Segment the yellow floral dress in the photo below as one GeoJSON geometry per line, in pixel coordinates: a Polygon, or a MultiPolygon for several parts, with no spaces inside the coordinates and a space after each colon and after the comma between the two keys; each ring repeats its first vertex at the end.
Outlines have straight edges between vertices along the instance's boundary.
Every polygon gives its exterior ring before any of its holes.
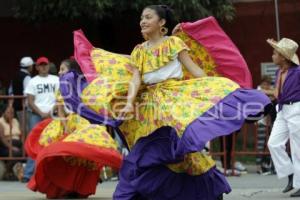
{"type": "MultiPolygon", "coordinates": [[[[130,119],[124,121],[120,128],[125,137],[130,149],[141,137],[146,137],[157,129],[163,126],[170,126],[175,128],[180,138],[186,127],[195,119],[200,116],[210,108],[230,93],[240,86],[226,78],[216,77],[208,77],[192,79],[190,73],[186,72],[182,80],[171,79],[152,85],[142,85],[136,99],[137,110],[134,116],[130,119]]],[[[117,117],[116,110],[120,104],[125,103],[126,99],[121,97],[126,97],[128,88],[128,83],[131,78],[129,60],[129,58],[115,54],[112,54],[101,49],[94,49],[91,54],[92,59],[98,72],[101,77],[95,80],[87,86],[83,92],[83,102],[92,109],[104,115],[111,117],[117,117]],[[108,66],[114,63],[113,67],[108,66]]],[[[132,66],[137,66],[142,75],[159,69],[163,67],[169,62],[177,58],[179,52],[189,49],[181,39],[175,36],[171,36],[159,45],[152,48],[146,48],[145,44],[137,45],[131,55],[131,61],[132,66]]],[[[172,171],[188,173],[192,175],[199,175],[204,173],[215,165],[214,161],[209,157],[198,152],[186,155],[184,162],[167,165],[172,171]]],[[[211,72],[211,74],[217,75],[214,71],[213,62],[205,50],[203,50],[197,45],[198,51],[192,53],[194,59],[197,60],[196,55],[199,54],[207,58],[201,64],[206,66],[205,71],[211,72]]],[[[196,45],[191,42],[191,45],[196,45]]]]}
{"type": "MultiPolygon", "coordinates": [[[[116,170],[121,167],[122,157],[117,148],[117,144],[107,131],[105,126],[95,124],[91,124],[88,120],[75,113],[71,113],[66,118],[66,128],[60,119],[54,119],[48,123],[42,122],[35,127],[27,140],[34,145],[26,145],[27,151],[36,153],[36,169],[34,175],[29,183],[28,187],[34,191],[39,191],[46,194],[48,198],[63,198],[70,193],[76,193],[83,198],[95,193],[96,187],[99,180],[100,174],[104,166],[109,166],[116,170]],[[38,146],[41,148],[34,148],[38,146]]],[[[60,95],[56,95],[58,103],[63,105],[63,100],[60,95]]],[[[50,121],[48,119],[44,121],[50,121]]]]}
{"type": "MultiPolygon", "coordinates": [[[[100,147],[109,148],[117,150],[117,144],[111,137],[107,131],[105,126],[103,126],[92,124],[87,120],[79,115],[71,112],[71,114],[68,114],[66,118],[66,127],[63,126],[62,119],[57,118],[53,120],[45,127],[40,136],[39,140],[39,144],[46,147],[47,146],[54,142],[60,141],[61,140],[67,142],[75,142],[79,141],[84,142],[88,144],[95,145],[100,147]],[[66,130],[67,133],[63,132],[66,130]]],[[[64,101],[59,91],[56,95],[57,104],[64,106],[64,101]]]]}
{"type": "Polygon", "coordinates": [[[215,164],[211,157],[205,155],[200,152],[205,143],[217,137],[230,134],[241,127],[248,116],[255,116],[261,112],[261,107],[255,111],[245,110],[239,106],[247,105],[252,102],[265,106],[270,102],[266,96],[254,90],[241,89],[238,84],[226,78],[221,77],[217,70],[224,75],[231,70],[228,64],[239,61],[235,66],[239,73],[245,75],[244,79],[236,79],[231,72],[229,77],[242,83],[248,83],[249,74],[245,65],[236,66],[245,62],[233,45],[213,20],[209,20],[204,30],[214,29],[214,34],[205,35],[206,48],[200,44],[202,40],[189,34],[183,30],[176,35],[164,38],[160,44],[150,47],[146,42],[135,47],[130,57],[109,52],[98,48],[94,48],[81,31],[76,31],[74,35],[75,56],[81,67],[89,83],[82,92],[81,100],[87,107],[105,117],[116,120],[119,110],[125,106],[129,83],[132,78],[131,72],[134,66],[140,71],[143,82],[139,89],[134,105],[135,111],[128,114],[123,122],[119,127],[130,150],[128,156],[124,157],[122,167],[120,171],[120,179],[113,197],[117,200],[125,200],[138,198],[158,200],[207,199],[217,199],[224,193],[229,193],[231,189],[223,175],[214,168],[215,164]],[[182,51],[188,51],[190,56],[209,76],[195,79],[178,60],[178,54],[182,51]],[[211,51],[213,47],[206,43],[208,41],[215,41],[217,33],[227,42],[221,44],[215,44],[219,52],[211,51]],[[228,56],[228,59],[222,60],[223,53],[228,56]],[[242,117],[237,119],[226,118],[240,116],[242,117]],[[223,68],[224,61],[230,61],[223,68]],[[229,46],[224,49],[225,43],[229,46]],[[87,78],[89,74],[94,76],[87,78]],[[217,118],[214,114],[218,114],[217,118]]]}

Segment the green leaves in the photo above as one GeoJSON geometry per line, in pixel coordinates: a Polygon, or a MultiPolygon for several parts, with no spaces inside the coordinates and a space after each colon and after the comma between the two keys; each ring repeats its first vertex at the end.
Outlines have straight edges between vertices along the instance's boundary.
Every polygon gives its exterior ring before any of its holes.
{"type": "Polygon", "coordinates": [[[94,20],[100,19],[104,17],[108,14],[109,9],[113,7],[113,2],[115,1],[109,0],[17,0],[16,6],[14,7],[15,15],[16,17],[23,18],[35,21],[41,21],[57,19],[65,19],[69,20],[81,18],[96,19],[94,20]]]}
{"type": "Polygon", "coordinates": [[[120,18],[124,17],[125,13],[129,14],[139,15],[144,7],[153,4],[165,4],[174,9],[180,20],[194,20],[212,15],[220,19],[231,20],[233,19],[235,11],[233,6],[230,0],[157,0],[159,1],[151,0],[16,0],[16,6],[14,6],[15,16],[19,18],[24,18],[33,21],[60,20],[64,20],[82,19],[82,18],[96,21],[105,18],[120,18]]]}

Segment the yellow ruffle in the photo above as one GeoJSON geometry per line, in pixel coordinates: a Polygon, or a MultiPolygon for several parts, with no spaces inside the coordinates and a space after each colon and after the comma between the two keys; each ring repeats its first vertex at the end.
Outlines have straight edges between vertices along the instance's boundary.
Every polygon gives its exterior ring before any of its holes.
{"type": "Polygon", "coordinates": [[[106,128],[107,127],[99,125],[91,124],[89,125],[84,127],[76,130],[63,139],[63,142],[79,142],[88,144],[93,145],[99,147],[110,149],[117,150],[117,144],[115,141],[109,134],[106,130],[106,128]]]}
{"type": "Polygon", "coordinates": [[[138,68],[142,74],[155,71],[162,67],[166,66],[166,64],[175,59],[182,50],[189,50],[189,49],[183,41],[179,38],[175,36],[171,36],[167,38],[162,42],[162,43],[156,46],[147,48],[145,44],[147,43],[144,43],[136,46],[133,51],[131,55],[131,58],[132,64],[138,68]]]}
{"type": "Polygon", "coordinates": [[[65,133],[71,133],[75,131],[76,130],[81,129],[90,125],[89,121],[76,114],[72,114],[68,115],[65,130],[63,125],[61,121],[61,119],[55,119],[50,122],[45,128],[42,132],[40,137],[39,140],[39,144],[43,146],[47,146],[51,144],[60,140],[63,138],[65,133]]]}
{"type": "Polygon", "coordinates": [[[43,130],[39,139],[39,144],[43,146],[47,146],[54,142],[58,141],[63,137],[64,133],[64,129],[62,124],[60,120],[54,120],[48,124],[44,130],[43,130]]]}
{"type": "MultiPolygon", "coordinates": [[[[182,31],[181,31],[176,34],[177,38],[178,37],[189,47],[190,51],[189,50],[189,55],[194,62],[195,63],[209,76],[213,76],[218,77],[220,76],[216,69],[217,66],[214,60],[207,50],[206,51],[205,47],[200,44],[199,43],[184,32],[182,31]]],[[[183,75],[184,73],[183,79],[185,80],[193,78],[192,74],[184,67],[183,68],[183,75]]]]}
{"type": "Polygon", "coordinates": [[[46,127],[41,134],[39,141],[39,144],[43,146],[47,146],[54,142],[61,140],[65,136],[65,132],[69,134],[62,140],[65,142],[82,142],[93,145],[106,148],[117,150],[117,144],[109,134],[106,130],[105,126],[90,124],[90,122],[84,118],[78,115],[73,113],[67,117],[67,122],[65,130],[63,125],[59,119],[55,119],[50,123],[46,127]]]}
{"type": "Polygon", "coordinates": [[[214,166],[215,166],[215,162],[214,161],[211,157],[204,154],[200,152],[196,152],[194,153],[186,154],[183,161],[179,163],[173,164],[168,164],[167,167],[171,170],[177,173],[186,173],[190,175],[200,175],[206,172],[214,166]]]}
{"type": "Polygon", "coordinates": [[[130,64],[130,58],[125,56],[121,54],[112,53],[99,48],[94,48],[91,52],[91,58],[96,70],[96,71],[101,78],[105,81],[114,80],[114,81],[119,80],[125,81],[130,82],[128,81],[132,78],[132,74],[130,72],[132,67],[130,64]]]}
{"type": "MultiPolygon", "coordinates": [[[[116,118],[118,114],[113,111],[122,108],[126,103],[126,99],[129,85],[129,81],[116,81],[122,79],[115,79],[115,81],[105,79],[99,77],[91,82],[82,92],[82,96],[81,98],[82,102],[92,110],[102,115],[107,116],[111,118],[116,118]]],[[[113,74],[112,77],[116,77],[113,74]]]]}

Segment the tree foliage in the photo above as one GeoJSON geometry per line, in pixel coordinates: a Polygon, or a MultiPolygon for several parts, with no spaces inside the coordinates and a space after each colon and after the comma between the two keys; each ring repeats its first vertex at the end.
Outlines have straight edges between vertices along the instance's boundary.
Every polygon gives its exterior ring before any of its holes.
{"type": "Polygon", "coordinates": [[[30,21],[39,22],[50,20],[62,20],[87,19],[96,21],[105,18],[121,18],[130,14],[135,14],[140,13],[143,8],[147,5],[156,4],[165,4],[170,6],[181,20],[193,20],[212,15],[219,19],[229,21],[233,19],[235,11],[233,6],[230,0],[156,0],[158,1],[152,0],[17,0],[14,8],[15,16],[19,18],[23,18],[30,21]]]}

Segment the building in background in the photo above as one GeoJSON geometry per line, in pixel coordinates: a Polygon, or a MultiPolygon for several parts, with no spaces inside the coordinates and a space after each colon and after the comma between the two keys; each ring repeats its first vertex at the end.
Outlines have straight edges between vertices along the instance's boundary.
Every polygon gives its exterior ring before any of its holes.
{"type": "MultiPolygon", "coordinates": [[[[44,55],[48,57],[57,64],[63,59],[70,57],[73,53],[73,43],[72,32],[77,29],[82,28],[95,46],[99,46],[108,50],[123,53],[129,53],[137,43],[142,41],[142,37],[136,37],[139,33],[138,21],[126,19],[129,23],[120,23],[103,19],[96,24],[86,21],[55,21],[39,24],[30,24],[14,18],[13,13],[11,9],[16,0],[0,0],[0,24],[1,28],[0,37],[0,42],[1,46],[0,53],[1,68],[0,81],[3,85],[7,86],[10,80],[14,78],[18,70],[18,63],[21,57],[26,56],[31,56],[35,59],[39,55],[44,55]]],[[[221,23],[223,28],[240,50],[247,62],[253,77],[255,87],[260,81],[262,72],[261,69],[262,63],[267,63],[271,62],[272,51],[267,44],[265,40],[268,38],[276,38],[276,20],[275,15],[274,0],[233,0],[236,10],[236,18],[231,22],[227,22],[221,23]]],[[[278,0],[279,14],[281,37],[288,37],[300,43],[300,29],[298,28],[300,19],[300,0],[278,0]]]]}
{"type": "MultiPolygon", "coordinates": [[[[266,42],[267,37],[277,39],[276,28],[275,5],[275,0],[234,0],[236,11],[236,17],[233,22],[223,24],[223,27],[227,33],[238,47],[247,62],[253,77],[254,86],[257,86],[260,82],[261,74],[267,72],[274,71],[274,64],[273,67],[271,63],[272,50],[266,42]],[[264,71],[260,71],[262,67],[264,71]]],[[[287,37],[297,41],[300,45],[300,29],[298,28],[300,19],[300,0],[278,0],[278,5],[280,29],[280,33],[281,37],[287,37]]]]}

